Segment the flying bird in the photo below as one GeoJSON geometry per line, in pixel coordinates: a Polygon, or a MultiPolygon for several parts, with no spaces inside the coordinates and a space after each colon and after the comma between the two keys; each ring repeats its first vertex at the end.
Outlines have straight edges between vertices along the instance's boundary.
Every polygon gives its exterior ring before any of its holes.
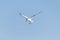
{"type": "Polygon", "coordinates": [[[29,24],[33,23],[33,22],[32,18],[35,17],[35,16],[40,14],[41,12],[41,11],[29,17],[25,16],[23,13],[19,13],[19,15],[25,18],[25,22],[28,22],[29,24]]]}

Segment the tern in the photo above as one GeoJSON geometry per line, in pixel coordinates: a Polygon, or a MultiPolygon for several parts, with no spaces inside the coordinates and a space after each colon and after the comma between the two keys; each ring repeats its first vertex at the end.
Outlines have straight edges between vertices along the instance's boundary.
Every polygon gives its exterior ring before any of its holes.
{"type": "Polygon", "coordinates": [[[19,13],[19,15],[25,18],[25,22],[28,22],[29,24],[33,23],[33,22],[32,18],[35,17],[35,16],[40,14],[41,12],[41,11],[35,14],[30,17],[25,16],[23,13],[19,13]]]}

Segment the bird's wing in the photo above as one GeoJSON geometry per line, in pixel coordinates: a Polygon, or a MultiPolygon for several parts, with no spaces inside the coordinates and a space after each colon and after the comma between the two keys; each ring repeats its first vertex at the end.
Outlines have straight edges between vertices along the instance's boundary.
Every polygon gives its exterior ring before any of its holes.
{"type": "Polygon", "coordinates": [[[31,18],[37,16],[35,15],[40,15],[38,14],[42,13],[42,11],[39,12],[31,16],[31,18]]]}
{"type": "Polygon", "coordinates": [[[19,13],[19,15],[25,18],[29,18],[21,13],[19,13]]]}

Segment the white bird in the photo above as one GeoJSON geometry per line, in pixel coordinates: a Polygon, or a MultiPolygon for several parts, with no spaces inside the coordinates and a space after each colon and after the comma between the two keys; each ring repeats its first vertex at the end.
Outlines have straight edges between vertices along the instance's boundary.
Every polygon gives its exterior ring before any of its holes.
{"type": "Polygon", "coordinates": [[[25,21],[29,23],[30,24],[33,22],[32,17],[33,17],[41,13],[40,11],[39,13],[35,14],[30,17],[28,17],[26,16],[21,13],[19,13],[20,15],[21,16],[25,18],[25,21]]]}

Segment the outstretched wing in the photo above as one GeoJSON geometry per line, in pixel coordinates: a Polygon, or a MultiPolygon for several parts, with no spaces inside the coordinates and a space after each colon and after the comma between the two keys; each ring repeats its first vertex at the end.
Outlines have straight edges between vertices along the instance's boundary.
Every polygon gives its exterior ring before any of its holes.
{"type": "Polygon", "coordinates": [[[31,16],[31,18],[37,16],[35,15],[40,15],[38,14],[42,13],[42,11],[39,12],[31,16]]]}
{"type": "Polygon", "coordinates": [[[21,13],[19,13],[19,15],[25,18],[29,18],[21,13]]]}

